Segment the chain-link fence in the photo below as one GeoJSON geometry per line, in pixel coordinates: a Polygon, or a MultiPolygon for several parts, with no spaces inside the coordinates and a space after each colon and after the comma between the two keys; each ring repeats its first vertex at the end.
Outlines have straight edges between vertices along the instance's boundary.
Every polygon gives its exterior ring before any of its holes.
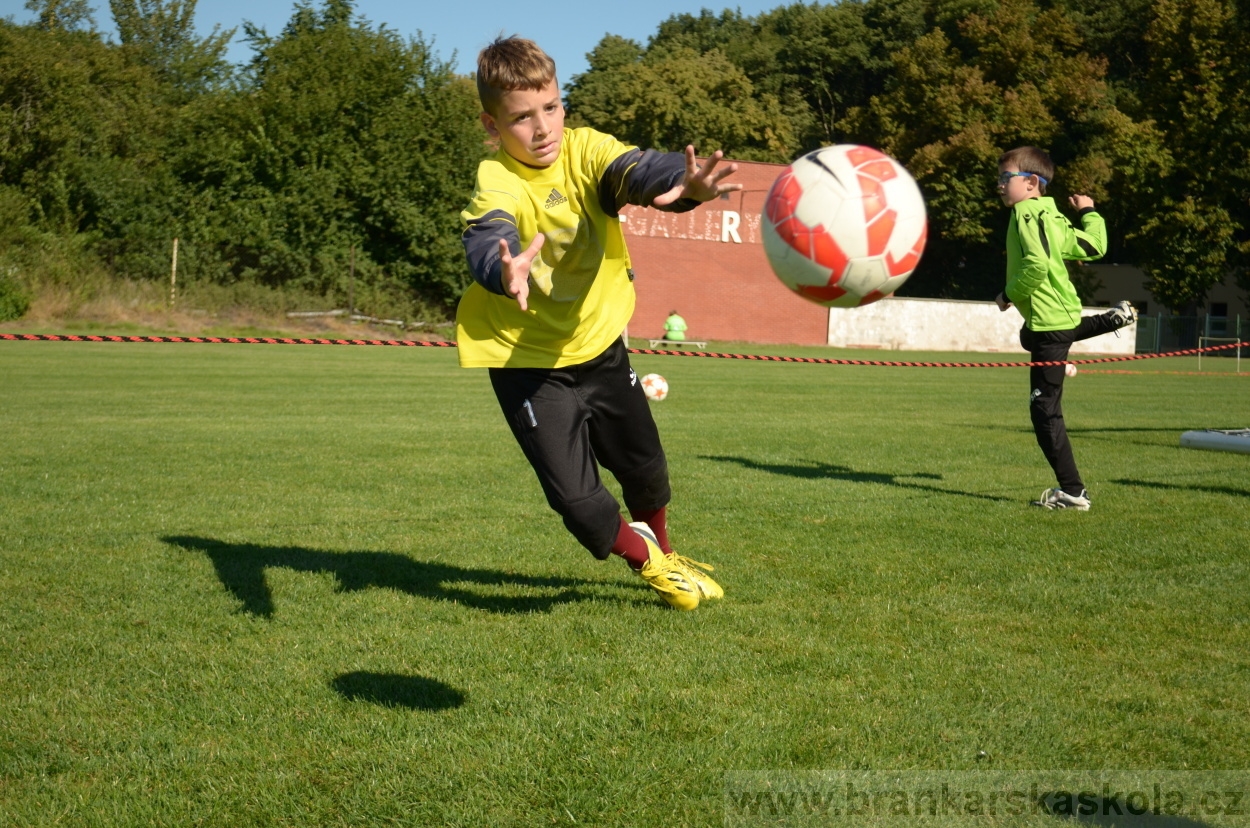
{"type": "MultiPolygon", "coordinates": [[[[1138,317],[1135,349],[1137,353],[1154,353],[1200,347],[1198,339],[1244,339],[1243,334],[1250,335],[1250,320],[1243,320],[1240,316],[1228,317],[1218,317],[1209,315],[1195,316],[1177,316],[1158,314],[1138,317]]],[[[1237,349],[1229,349],[1228,356],[1235,356],[1237,349]]]]}

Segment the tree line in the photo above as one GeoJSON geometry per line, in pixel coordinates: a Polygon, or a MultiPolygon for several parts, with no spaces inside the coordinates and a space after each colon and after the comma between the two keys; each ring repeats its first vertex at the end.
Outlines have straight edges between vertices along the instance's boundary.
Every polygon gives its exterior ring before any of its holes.
{"type": "MultiPolygon", "coordinates": [[[[1250,254],[1250,54],[1245,0],[843,0],[834,4],[789,4],[753,17],[730,11],[671,16],[645,44],[607,34],[588,56],[590,68],[565,84],[570,124],[591,125],[643,146],[674,150],[690,143],[745,160],[784,162],[825,144],[861,143],[879,147],[903,162],[921,183],[932,227],[926,258],[902,292],[917,296],[986,299],[1002,287],[1004,212],[994,192],[997,155],[1015,145],[1032,144],[1049,149],[1061,170],[1049,194],[1089,193],[1109,222],[1113,260],[1141,265],[1156,301],[1177,311],[1192,308],[1231,271],[1247,291],[1250,254]]],[[[120,43],[102,37],[85,0],[30,0],[34,22],[0,24],[0,281],[36,271],[39,257],[60,249],[131,279],[168,279],[170,239],[180,238],[180,278],[209,285],[251,285],[343,300],[349,268],[379,303],[449,312],[467,279],[457,222],[485,148],[472,78],[459,75],[420,36],[408,37],[360,18],[351,0],[298,3],[278,34],[244,26],[253,58],[241,66],[223,59],[232,31],[198,37],[192,27],[196,0],[109,0],[120,43]]]]}
{"type": "Polygon", "coordinates": [[[130,279],[169,279],[171,239],[179,238],[179,282],[255,286],[344,302],[350,274],[372,294],[376,312],[450,308],[466,280],[458,217],[472,189],[475,168],[484,151],[475,89],[419,37],[408,38],[359,18],[350,0],[298,5],[280,34],[248,27],[245,33],[254,55],[245,66],[228,65],[223,56],[233,31],[198,38],[192,26],[195,0],[109,0],[121,43],[107,42],[96,30],[83,0],[31,0],[39,18],[28,25],[0,24],[0,255],[33,268],[59,244],[130,279]]]}

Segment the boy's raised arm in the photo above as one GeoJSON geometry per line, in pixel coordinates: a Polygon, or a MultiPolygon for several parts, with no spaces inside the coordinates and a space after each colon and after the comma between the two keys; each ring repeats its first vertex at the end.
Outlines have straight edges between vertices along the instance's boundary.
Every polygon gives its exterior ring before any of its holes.
{"type": "Polygon", "coordinates": [[[1078,211],[1077,215],[1081,224],[1080,228],[1073,227],[1072,239],[1068,250],[1064,250],[1064,259],[1086,261],[1104,257],[1108,247],[1105,221],[1095,208],[1093,199],[1086,195],[1074,194],[1069,199],[1070,205],[1078,211]]]}
{"type": "Polygon", "coordinates": [[[717,170],[717,166],[724,154],[717,150],[701,169],[696,162],[693,146],[688,146],[684,154],[634,149],[619,156],[606,169],[600,183],[600,203],[605,213],[614,217],[625,204],[654,207],[667,212],[684,212],[695,208],[699,203],[713,199],[722,193],[741,189],[741,184],[721,184],[722,180],[737,170],[735,163],[717,170]]]}

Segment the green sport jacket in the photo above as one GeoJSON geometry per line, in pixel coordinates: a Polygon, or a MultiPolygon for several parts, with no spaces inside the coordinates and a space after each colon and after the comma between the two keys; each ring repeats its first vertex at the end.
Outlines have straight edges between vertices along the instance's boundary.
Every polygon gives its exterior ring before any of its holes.
{"type": "Polygon", "coordinates": [[[674,340],[684,340],[687,328],[687,322],[679,315],[675,314],[669,316],[666,320],[664,325],[666,338],[674,340]]]}
{"type": "Polygon", "coordinates": [[[1039,197],[1019,202],[1013,207],[1007,233],[1007,278],[1005,294],[1023,316],[1027,327],[1034,331],[1068,330],[1077,327],[1081,317],[1081,303],[1068,275],[1065,260],[1085,261],[1102,258],[1107,248],[1105,220],[1091,207],[1077,214],[1083,228],[1076,229],[1059,211],[1052,197],[1039,197]]]}

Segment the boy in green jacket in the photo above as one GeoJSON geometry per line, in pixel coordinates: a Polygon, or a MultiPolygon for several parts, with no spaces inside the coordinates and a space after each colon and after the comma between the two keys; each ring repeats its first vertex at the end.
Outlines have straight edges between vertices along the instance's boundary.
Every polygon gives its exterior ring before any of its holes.
{"type": "Polygon", "coordinates": [[[995,301],[1003,312],[1014,304],[1025,319],[1019,336],[1022,347],[1030,353],[1032,362],[1053,362],[1061,364],[1030,367],[1030,414],[1038,444],[1054,471],[1059,486],[1045,490],[1032,505],[1048,509],[1090,510],[1090,499],[1077,468],[1064,421],[1061,403],[1066,362],[1071,343],[1120,329],[1133,323],[1137,314],[1127,301],[1118,302],[1108,313],[1082,318],[1080,300],[1069,278],[1064,260],[1091,260],[1103,257],[1107,247],[1105,220],[1096,212],[1092,198],[1077,194],[1069,199],[1083,227],[1076,229],[1059,211],[1053,198],[1044,196],[1047,184],[1054,179],[1055,167],[1047,152],[1029,145],[1008,151],[999,158],[998,192],[1004,204],[1012,210],[1007,233],[1007,283],[995,301]]]}

